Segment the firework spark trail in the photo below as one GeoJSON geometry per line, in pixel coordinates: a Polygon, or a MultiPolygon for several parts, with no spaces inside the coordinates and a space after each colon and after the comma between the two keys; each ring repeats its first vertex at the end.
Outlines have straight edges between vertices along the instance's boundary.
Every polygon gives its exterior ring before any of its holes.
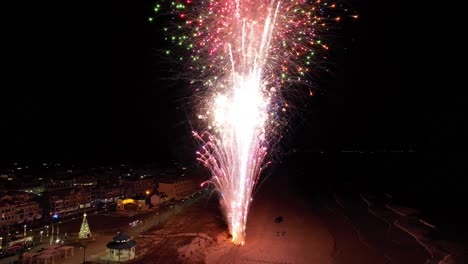
{"type": "MultiPolygon", "coordinates": [[[[220,94],[215,97],[214,108],[214,124],[218,131],[217,137],[211,135],[199,155],[199,159],[211,170],[213,177],[212,181],[221,193],[221,204],[226,216],[233,242],[242,245],[245,241],[245,228],[253,190],[261,172],[261,166],[266,155],[267,149],[265,138],[265,124],[268,118],[269,98],[265,92],[267,83],[263,73],[268,54],[277,13],[279,6],[279,1],[274,9],[270,7],[266,18],[263,23],[248,21],[244,18],[239,18],[240,39],[227,44],[227,50],[231,64],[229,79],[225,81],[229,87],[226,94],[220,94]]],[[[241,5],[240,1],[236,1],[236,16],[239,16],[241,5]]]]}
{"type": "MultiPolygon", "coordinates": [[[[233,242],[241,245],[245,243],[247,217],[253,193],[259,179],[269,148],[279,136],[282,123],[278,112],[285,112],[288,105],[280,98],[286,82],[303,82],[310,86],[309,81],[305,78],[319,50],[328,50],[328,46],[320,38],[320,33],[328,30],[327,23],[331,21],[340,21],[340,17],[335,17],[325,14],[337,6],[332,0],[217,0],[201,1],[191,6],[191,12],[187,12],[186,7],[193,1],[185,0],[186,4],[174,1],[170,4],[175,10],[176,17],[185,21],[185,25],[189,30],[189,34],[173,35],[169,38],[173,43],[190,50],[191,71],[200,71],[206,97],[199,118],[209,123],[208,129],[200,134],[194,131],[194,136],[203,143],[197,157],[212,173],[212,182],[221,195],[220,203],[226,218],[233,242]]],[[[160,5],[156,5],[155,11],[159,11],[160,5]]]]}

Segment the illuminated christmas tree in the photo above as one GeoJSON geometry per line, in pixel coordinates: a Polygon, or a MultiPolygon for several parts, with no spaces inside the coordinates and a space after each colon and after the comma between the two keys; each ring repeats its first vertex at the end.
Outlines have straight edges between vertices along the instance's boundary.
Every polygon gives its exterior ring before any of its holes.
{"type": "Polygon", "coordinates": [[[79,239],[83,239],[91,237],[91,234],[89,226],[86,218],[87,214],[85,213],[84,212],[83,221],[78,235],[79,239]]]}

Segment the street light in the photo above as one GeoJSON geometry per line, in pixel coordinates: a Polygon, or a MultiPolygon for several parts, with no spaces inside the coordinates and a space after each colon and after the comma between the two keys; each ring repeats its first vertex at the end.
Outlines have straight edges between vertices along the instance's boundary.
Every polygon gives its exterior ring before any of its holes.
{"type": "Polygon", "coordinates": [[[40,233],[40,243],[44,242],[43,241],[43,230],[41,230],[40,233]]]}

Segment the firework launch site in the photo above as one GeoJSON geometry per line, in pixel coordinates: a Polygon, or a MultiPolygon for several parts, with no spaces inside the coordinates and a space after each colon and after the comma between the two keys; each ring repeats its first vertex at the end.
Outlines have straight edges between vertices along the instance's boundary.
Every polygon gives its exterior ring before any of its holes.
{"type": "MultiPolygon", "coordinates": [[[[142,235],[142,239],[152,243],[154,249],[141,256],[142,263],[273,263],[340,263],[344,264],[373,263],[400,263],[404,264],[425,263],[463,263],[464,245],[459,238],[447,235],[446,226],[431,215],[409,207],[385,191],[369,192],[368,185],[353,181],[347,181],[345,176],[335,175],[340,170],[325,171],[328,158],[320,158],[321,154],[317,154],[317,159],[322,161],[322,165],[313,170],[323,179],[315,181],[316,187],[300,175],[312,172],[303,167],[298,166],[297,161],[288,161],[277,167],[274,172],[255,195],[246,228],[246,242],[243,246],[233,245],[219,205],[219,199],[215,193],[181,213],[163,225],[142,235]]],[[[349,167],[348,176],[354,173],[366,173],[362,168],[358,171],[359,164],[349,167]]],[[[362,158],[351,157],[356,161],[362,158]]],[[[397,188],[392,190],[398,195],[397,188]]]]}

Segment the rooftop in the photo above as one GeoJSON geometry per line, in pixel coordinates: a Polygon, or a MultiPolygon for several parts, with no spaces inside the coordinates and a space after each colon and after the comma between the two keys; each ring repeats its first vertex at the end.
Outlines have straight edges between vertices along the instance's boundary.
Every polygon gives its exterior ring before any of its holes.
{"type": "Polygon", "coordinates": [[[119,250],[124,249],[129,249],[137,245],[136,241],[132,240],[130,240],[130,237],[122,233],[120,233],[115,237],[113,239],[114,241],[107,244],[107,248],[111,249],[115,249],[119,250]]]}
{"type": "Polygon", "coordinates": [[[129,240],[129,241],[123,243],[111,242],[106,245],[108,249],[115,249],[119,250],[124,249],[129,249],[135,246],[136,246],[137,243],[133,240],[129,240]]]}

